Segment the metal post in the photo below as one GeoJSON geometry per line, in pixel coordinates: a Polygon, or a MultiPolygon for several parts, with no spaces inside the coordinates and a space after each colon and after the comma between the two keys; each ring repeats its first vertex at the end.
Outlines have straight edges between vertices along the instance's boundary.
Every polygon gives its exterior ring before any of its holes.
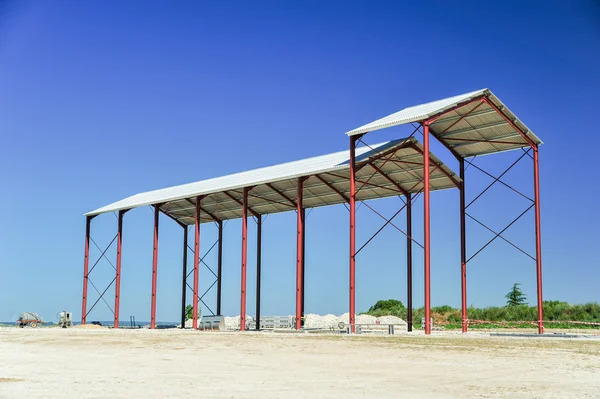
{"type": "Polygon", "coordinates": [[[296,319],[295,326],[296,330],[300,330],[302,326],[302,305],[303,297],[302,299],[303,271],[303,240],[304,236],[303,231],[303,219],[302,215],[303,207],[303,194],[304,178],[298,178],[297,197],[297,253],[296,276],[296,319]]]}
{"type": "Polygon", "coordinates": [[[120,210],[118,213],[118,222],[117,245],[116,274],[115,281],[115,298],[114,321],[113,327],[118,329],[119,325],[119,318],[120,296],[120,287],[121,265],[122,241],[122,226],[124,211],[120,210]]]}
{"type": "Polygon", "coordinates": [[[256,330],[260,330],[260,313],[261,307],[260,303],[261,297],[261,251],[262,229],[262,219],[261,215],[257,215],[257,245],[256,266],[257,266],[256,283],[256,330]]]}
{"type": "Polygon", "coordinates": [[[406,230],[407,228],[407,331],[411,332],[413,328],[413,305],[412,282],[412,198],[411,194],[407,194],[407,219],[406,221],[407,225],[406,230]]]}
{"type": "Polygon", "coordinates": [[[538,330],[539,334],[544,334],[543,315],[543,305],[542,282],[542,264],[541,241],[541,230],[540,221],[541,217],[540,206],[539,170],[539,149],[537,147],[533,147],[534,157],[534,188],[535,206],[536,256],[537,291],[538,319],[538,330]]]}
{"type": "Polygon", "coordinates": [[[429,335],[431,332],[431,326],[430,311],[431,307],[430,296],[430,175],[429,130],[429,125],[427,121],[423,125],[423,139],[424,182],[424,186],[423,190],[424,194],[424,284],[425,290],[424,294],[425,334],[429,335]]]}
{"type": "Polygon", "coordinates": [[[157,279],[158,253],[158,243],[160,206],[158,203],[154,207],[154,232],[153,255],[153,261],[152,284],[151,311],[151,319],[150,328],[155,330],[156,324],[156,301],[157,279]]]}
{"type": "Polygon", "coordinates": [[[462,332],[466,333],[468,329],[467,298],[467,283],[466,279],[467,265],[466,240],[466,208],[465,195],[466,197],[465,188],[465,163],[463,158],[459,158],[459,165],[461,182],[459,187],[460,201],[460,224],[461,268],[461,296],[462,318],[462,332]]]}
{"type": "Polygon", "coordinates": [[[242,213],[242,237],[241,282],[241,295],[240,318],[240,331],[246,331],[246,277],[247,255],[247,225],[248,203],[248,194],[249,188],[244,187],[243,190],[242,213]]]}
{"type": "Polygon", "coordinates": [[[217,285],[217,315],[221,316],[221,309],[222,287],[222,243],[223,221],[219,219],[218,224],[218,255],[217,278],[218,278],[217,285]]]}
{"type": "Polygon", "coordinates": [[[82,313],[81,324],[84,325],[86,324],[87,309],[87,298],[88,278],[89,256],[89,249],[90,235],[91,223],[92,217],[88,216],[86,219],[85,247],[84,258],[83,288],[82,299],[82,313]]]}
{"type": "Polygon", "coordinates": [[[306,250],[305,252],[306,244],[305,238],[306,236],[306,217],[305,208],[302,208],[302,226],[303,224],[302,233],[302,263],[301,267],[302,271],[302,275],[301,298],[302,298],[301,305],[301,313],[302,317],[301,322],[302,327],[304,326],[305,308],[305,272],[306,256],[305,258],[306,250]]]}
{"type": "Polygon", "coordinates": [[[350,172],[350,191],[349,196],[350,226],[350,257],[349,274],[350,278],[349,285],[349,316],[350,330],[353,334],[355,331],[355,251],[356,247],[355,224],[355,215],[356,211],[355,207],[356,189],[355,173],[356,175],[355,164],[355,158],[356,136],[350,136],[350,160],[349,164],[350,172]]]}
{"type": "Polygon", "coordinates": [[[183,251],[182,274],[182,291],[181,314],[181,328],[184,329],[186,320],[186,309],[187,273],[187,264],[188,242],[188,231],[187,226],[183,226],[184,235],[183,236],[183,251]]]}
{"type": "Polygon", "coordinates": [[[195,213],[195,232],[194,255],[194,271],[193,294],[193,329],[196,330],[198,329],[198,302],[199,270],[200,248],[200,226],[201,222],[200,220],[201,202],[203,198],[202,196],[197,196],[195,206],[196,206],[195,213]]]}

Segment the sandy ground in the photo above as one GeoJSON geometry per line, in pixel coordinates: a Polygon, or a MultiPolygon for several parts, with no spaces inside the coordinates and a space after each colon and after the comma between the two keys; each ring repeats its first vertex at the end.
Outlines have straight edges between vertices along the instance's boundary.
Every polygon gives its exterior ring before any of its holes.
{"type": "Polygon", "coordinates": [[[170,397],[267,398],[290,397],[322,398],[355,397],[384,398],[600,398],[600,339],[543,339],[494,337],[476,333],[466,337],[459,334],[438,333],[429,338],[420,333],[391,336],[348,336],[270,333],[231,333],[160,330],[59,329],[55,328],[21,329],[0,327],[0,398],[157,398],[170,397]]]}

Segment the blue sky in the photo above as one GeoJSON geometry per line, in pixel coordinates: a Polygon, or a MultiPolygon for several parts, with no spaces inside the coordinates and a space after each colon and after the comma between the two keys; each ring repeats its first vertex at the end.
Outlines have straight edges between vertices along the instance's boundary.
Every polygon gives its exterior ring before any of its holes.
{"type": "MultiPolygon", "coordinates": [[[[557,2],[509,2],[504,6],[483,2],[466,2],[461,6],[440,1],[408,2],[231,2],[77,2],[5,1],[0,4],[0,224],[0,320],[10,320],[21,311],[34,311],[51,320],[63,308],[80,317],[85,212],[139,192],[326,153],[347,148],[346,131],[410,105],[489,87],[545,142],[541,150],[542,221],[545,298],[573,302],[600,301],[597,190],[593,179],[600,140],[594,128],[600,89],[600,7],[592,1],[557,2]]],[[[347,312],[348,250],[348,214],[344,207],[318,208],[307,216],[306,312],[339,313],[347,312]]],[[[295,216],[291,213],[267,216],[263,230],[263,314],[290,314],[294,312],[295,216]]],[[[149,207],[130,211],[125,218],[121,305],[122,319],[149,320],[152,246],[152,214],[149,207]]],[[[535,298],[535,263],[499,241],[472,261],[468,271],[468,303],[476,306],[503,305],[503,296],[514,282],[520,282],[533,304],[535,298]]],[[[388,228],[357,259],[357,308],[364,311],[379,298],[405,299],[405,238],[388,228]]],[[[460,306],[457,191],[432,194],[432,304],[460,306]]],[[[160,228],[157,320],[176,320],[179,313],[182,229],[164,216],[160,228]]],[[[241,229],[239,220],[227,222],[224,239],[223,309],[226,314],[238,314],[239,302],[241,229]]],[[[525,204],[507,190],[496,186],[473,211],[496,230],[522,211],[525,204]]],[[[507,237],[533,253],[533,213],[507,231],[507,237]]],[[[109,243],[116,230],[116,218],[111,214],[94,219],[91,235],[101,247],[109,243]]],[[[507,174],[507,181],[528,193],[532,193],[532,165],[524,163],[507,174]]],[[[362,206],[358,212],[359,244],[380,227],[379,218],[362,206]]],[[[497,173],[516,159],[517,152],[478,159],[478,164],[497,173]]],[[[103,260],[90,276],[101,292],[115,273],[103,260]]],[[[415,305],[422,306],[422,253],[415,248],[415,305]]],[[[469,252],[491,237],[484,230],[469,222],[469,252]]],[[[467,175],[470,198],[490,180],[470,168],[467,175]]],[[[409,134],[399,128],[368,134],[366,141],[372,143],[409,134]]],[[[249,253],[248,310],[254,310],[254,250],[249,253]]],[[[389,217],[398,207],[399,199],[385,199],[370,204],[389,217]]],[[[215,227],[202,226],[203,253],[217,236],[215,227]]],[[[112,319],[109,309],[101,302],[89,317],[95,320],[112,319]]],[[[415,236],[422,236],[422,201],[414,209],[415,236]]],[[[457,164],[441,146],[431,148],[456,171],[457,164]]],[[[201,287],[212,284],[208,269],[201,269],[201,287]]],[[[254,226],[251,222],[250,248],[254,249],[254,226]]],[[[206,260],[215,266],[215,251],[206,260]]],[[[107,254],[114,263],[115,247],[107,254]]],[[[214,290],[206,301],[214,305],[214,290]]],[[[92,261],[100,253],[92,247],[92,261]]],[[[404,226],[404,213],[397,222],[404,226]]]]}

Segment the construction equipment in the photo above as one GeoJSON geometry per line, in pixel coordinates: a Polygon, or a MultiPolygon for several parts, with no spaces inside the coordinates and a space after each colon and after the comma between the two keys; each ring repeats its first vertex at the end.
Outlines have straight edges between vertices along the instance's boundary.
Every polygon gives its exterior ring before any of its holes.
{"type": "Polygon", "coordinates": [[[18,327],[22,328],[26,326],[30,326],[32,328],[36,328],[38,324],[45,324],[41,317],[38,314],[30,312],[22,312],[16,322],[17,326],[18,327]]]}
{"type": "Polygon", "coordinates": [[[58,320],[57,325],[62,328],[72,327],[73,326],[72,319],[72,312],[63,311],[59,313],[58,312],[57,318],[58,320]]]}

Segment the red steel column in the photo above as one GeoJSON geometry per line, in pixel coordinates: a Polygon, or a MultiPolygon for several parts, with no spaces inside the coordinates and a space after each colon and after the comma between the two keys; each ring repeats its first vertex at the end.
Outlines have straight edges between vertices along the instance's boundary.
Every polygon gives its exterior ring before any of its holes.
{"type": "Polygon", "coordinates": [[[246,331],[246,280],[247,258],[247,225],[248,203],[248,196],[249,188],[243,188],[242,223],[242,244],[241,287],[241,295],[240,318],[240,331],[246,331]]]}
{"type": "Polygon", "coordinates": [[[355,158],[356,136],[350,136],[350,160],[349,164],[350,172],[350,191],[349,196],[350,226],[350,259],[349,272],[350,276],[349,287],[349,320],[351,328],[351,332],[355,333],[355,255],[356,249],[355,220],[356,209],[355,205],[356,193],[356,185],[355,176],[356,172],[355,167],[355,158]]]}
{"type": "Polygon", "coordinates": [[[157,278],[158,254],[158,243],[160,204],[156,204],[154,207],[154,232],[153,255],[153,262],[152,285],[151,310],[151,319],[150,328],[155,330],[156,324],[156,300],[157,278]]]}
{"type": "Polygon", "coordinates": [[[84,325],[86,324],[87,309],[87,298],[88,278],[89,256],[89,247],[90,235],[91,223],[92,217],[88,216],[86,219],[85,247],[84,260],[83,286],[82,303],[82,315],[81,324],[84,325]]]}
{"type": "Polygon", "coordinates": [[[424,284],[425,288],[424,297],[425,334],[429,335],[431,332],[431,324],[430,320],[431,314],[430,310],[431,306],[430,299],[430,175],[429,130],[429,125],[427,121],[423,124],[423,139],[424,177],[424,255],[424,284]]]}
{"type": "Polygon", "coordinates": [[[303,221],[303,194],[304,178],[300,177],[297,181],[298,186],[297,189],[297,253],[296,276],[296,317],[295,326],[296,330],[300,330],[302,326],[302,310],[303,294],[302,290],[303,284],[303,243],[304,237],[303,228],[304,230],[303,221]]]}
{"type": "Polygon", "coordinates": [[[199,269],[200,247],[200,218],[201,202],[204,196],[196,196],[195,223],[195,231],[194,254],[194,271],[193,294],[193,324],[192,329],[197,330],[198,328],[198,299],[199,291],[198,293],[199,279],[199,269]]]}
{"type": "Polygon", "coordinates": [[[303,224],[302,233],[302,281],[301,294],[302,300],[301,304],[302,326],[304,326],[305,306],[305,271],[306,255],[305,257],[306,251],[305,252],[306,244],[306,239],[305,241],[306,233],[306,209],[302,207],[302,226],[303,224]]]}
{"type": "Polygon", "coordinates": [[[543,315],[543,306],[542,283],[542,264],[541,241],[541,230],[540,221],[541,217],[540,206],[539,170],[539,149],[534,146],[534,185],[535,207],[536,255],[537,290],[538,318],[538,330],[539,334],[544,334],[543,315]]]}
{"type": "Polygon", "coordinates": [[[118,222],[117,245],[116,275],[115,282],[115,298],[114,321],[114,328],[119,328],[119,318],[120,296],[120,286],[121,264],[122,242],[122,226],[124,211],[121,209],[118,213],[118,222]]]}
{"type": "Polygon", "coordinates": [[[407,199],[407,222],[406,220],[407,225],[406,230],[407,228],[407,331],[411,332],[413,328],[413,305],[412,282],[412,198],[410,194],[408,194],[407,199]]]}
{"type": "Polygon", "coordinates": [[[467,265],[466,242],[466,223],[465,194],[465,166],[464,159],[460,157],[459,162],[460,176],[461,180],[459,193],[460,195],[460,230],[461,262],[461,296],[462,318],[462,332],[466,333],[468,329],[467,298],[467,283],[466,279],[467,265]]]}

